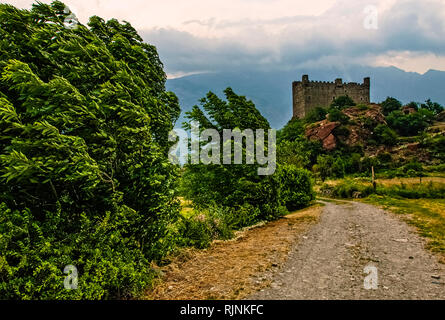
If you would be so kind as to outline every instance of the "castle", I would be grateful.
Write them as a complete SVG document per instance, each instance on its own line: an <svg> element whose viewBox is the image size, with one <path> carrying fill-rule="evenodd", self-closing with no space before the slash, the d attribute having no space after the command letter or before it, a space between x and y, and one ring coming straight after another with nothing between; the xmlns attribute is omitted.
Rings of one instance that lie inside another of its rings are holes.
<svg viewBox="0 0 445 320"><path fill-rule="evenodd" d="M308 75L303 75L302 81L296 81L292 83L293 106L293 118L303 118L309 111L318 106L323 107L327 107L331 104L333 100L339 97L348 95L357 104L370 102L370 78L366 77L363 84L353 83L343 83L342 79L336 79L335 82L309 81Z"/></svg>

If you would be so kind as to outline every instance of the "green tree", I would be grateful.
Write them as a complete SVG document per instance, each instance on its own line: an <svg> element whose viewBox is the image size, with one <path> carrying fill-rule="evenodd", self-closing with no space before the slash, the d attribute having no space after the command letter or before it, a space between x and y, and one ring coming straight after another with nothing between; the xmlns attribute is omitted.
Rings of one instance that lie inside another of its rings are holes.
<svg viewBox="0 0 445 320"><path fill-rule="evenodd" d="M259 212L258 216L250 222L267 219L273 219L283 214L285 209L279 194L280 189L279 182L274 175L264 176L258 176L259 165L255 160L255 164L245 164L233 165L213 164L209 165L201 164L190 164L186 166L186 170L183 177L187 192L186 197L193 201L194 205L201 207L216 205L240 210L247 207L251 209L253 214ZM224 129L250 129L254 131L258 129L270 129L269 123L256 108L252 101L247 100L244 96L237 95L231 88L226 88L224 92L226 100L220 99L216 94L209 92L200 102L201 106L194 106L192 111L186 113L186 118L191 121L199 121L201 132L207 129L215 129L222 138ZM246 155L246 143L242 142L243 155ZM189 123L184 123L185 130L191 128ZM221 141L221 150L223 150L223 141ZM234 148L231 148L233 157Z"/></svg>
<svg viewBox="0 0 445 320"><path fill-rule="evenodd" d="M316 170L313 171L317 171L322 181L324 181L328 178L332 176L332 166L334 162L334 158L330 155L321 155L317 157Z"/></svg>
<svg viewBox="0 0 445 320"><path fill-rule="evenodd" d="M436 102L432 102L431 99L427 99L424 104L421 104L421 108L423 108L431 112L435 115L439 114L440 113L444 110L444 107L438 103Z"/></svg>
<svg viewBox="0 0 445 320"><path fill-rule="evenodd" d="M67 28L64 22L70 13L63 3L56 1L49 5L41 3L34 4L31 10L19 10L10 5L0 4L0 231L0 296L7 299L95 299L129 297L141 291L150 282L149 261L160 258L171 249L170 225L176 221L179 212L175 191L177 168L168 161L168 135L181 111L175 94L165 91L166 77L155 48L145 43L129 23L120 24L117 20L105 21L98 17L91 17L88 27L80 24L75 28ZM79 290L65 290L63 286L65 265L75 265L80 275Z"/></svg>
<svg viewBox="0 0 445 320"><path fill-rule="evenodd" d="M335 160L332 164L331 173L333 177L338 178L343 178L345 175L345 164L343 160L339 157L335 159Z"/></svg>
<svg viewBox="0 0 445 320"><path fill-rule="evenodd" d="M396 132L387 126L388 125L378 124L380 125L376 126L373 132L373 138L377 143L389 146L393 146L397 144L398 140L398 136Z"/></svg>
<svg viewBox="0 0 445 320"><path fill-rule="evenodd" d="M405 115L402 111L394 111L389 114L386 118L388 125L395 130L402 136L413 136L418 134L433 123L434 119L434 113L424 108L420 108L417 112Z"/></svg>
<svg viewBox="0 0 445 320"><path fill-rule="evenodd" d="M280 143L280 142L285 140L291 142L298 140L301 140L304 136L305 129L304 128L304 124L302 120L298 119L291 119L281 130L277 131L277 142Z"/></svg>
<svg viewBox="0 0 445 320"><path fill-rule="evenodd" d="M328 118L329 121L335 122L339 122L342 124L347 124L349 120L349 117L340 110L339 110L335 108L331 108L329 111Z"/></svg>
<svg viewBox="0 0 445 320"><path fill-rule="evenodd" d="M392 97L387 97L387 98L385 101L381 102L382 113L385 115L387 115L394 111L397 111L401 109L402 105L402 103L398 100Z"/></svg>

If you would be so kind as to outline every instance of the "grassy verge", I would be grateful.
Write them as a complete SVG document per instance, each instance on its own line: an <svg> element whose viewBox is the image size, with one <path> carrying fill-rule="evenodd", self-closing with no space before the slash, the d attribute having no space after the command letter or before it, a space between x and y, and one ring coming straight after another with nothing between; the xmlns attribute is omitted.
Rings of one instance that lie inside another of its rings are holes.
<svg viewBox="0 0 445 320"><path fill-rule="evenodd" d="M376 180L376 189L375 191L369 179L355 178L348 178L340 180L327 181L316 189L318 195L339 198L364 198L373 194L384 196L399 197L411 199L420 199L424 198L435 199L439 199L444 198L445 192L445 178L437 177L428 177L426 178L408 178L380 179Z"/></svg>
<svg viewBox="0 0 445 320"><path fill-rule="evenodd" d="M403 220L417 228L419 234L427 239L427 248L438 254L442 263L445 263L445 199L410 199L396 198L385 196L374 195L362 200L362 201L383 207L401 216Z"/></svg>

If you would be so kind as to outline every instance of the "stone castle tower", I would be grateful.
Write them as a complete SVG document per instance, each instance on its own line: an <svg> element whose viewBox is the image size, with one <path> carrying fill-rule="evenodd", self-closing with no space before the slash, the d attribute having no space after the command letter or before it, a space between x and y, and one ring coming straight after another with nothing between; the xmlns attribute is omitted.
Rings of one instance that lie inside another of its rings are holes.
<svg viewBox="0 0 445 320"><path fill-rule="evenodd" d="M308 75L303 75L302 81L296 81L292 83L293 106L293 118L303 118L309 111L318 106L323 107L328 107L332 102L336 98L347 95L357 104L370 102L370 78L366 77L363 84L353 83L343 83L342 79L336 79L335 82L309 81Z"/></svg>

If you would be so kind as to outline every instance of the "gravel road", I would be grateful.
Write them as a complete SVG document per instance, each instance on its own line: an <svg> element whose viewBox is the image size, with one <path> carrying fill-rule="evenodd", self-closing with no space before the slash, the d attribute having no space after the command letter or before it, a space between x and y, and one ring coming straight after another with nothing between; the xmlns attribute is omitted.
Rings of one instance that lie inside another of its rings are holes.
<svg viewBox="0 0 445 320"><path fill-rule="evenodd" d="M413 228L400 220L390 212L386 212L371 205L355 202L325 202L320 222L298 241L292 250L285 265L274 276L271 286L253 294L247 299L293 299L445 299L445 269L432 254L424 248L424 240L418 236ZM365 282L369 288L365 290Z"/></svg>

